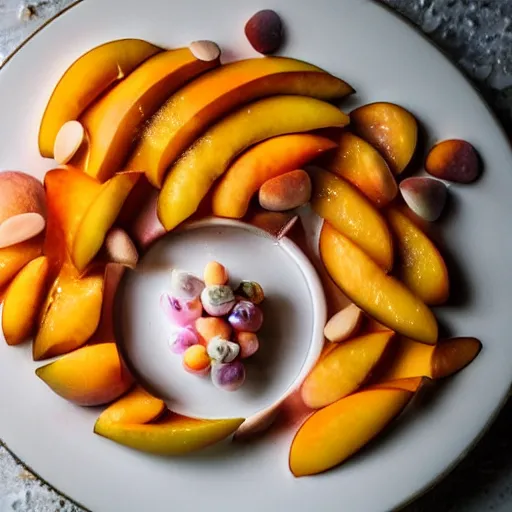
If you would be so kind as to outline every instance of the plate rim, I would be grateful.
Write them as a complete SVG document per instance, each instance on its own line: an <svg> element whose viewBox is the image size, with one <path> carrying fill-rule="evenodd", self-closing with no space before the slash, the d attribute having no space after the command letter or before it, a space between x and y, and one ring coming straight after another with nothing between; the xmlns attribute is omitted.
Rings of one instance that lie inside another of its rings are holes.
<svg viewBox="0 0 512 512"><path fill-rule="evenodd" d="M454 71L458 74L477 96L494 122L495 126L509 147L509 151L512 155L512 143L508 136L504 126L476 83L464 72L448 53L426 34L420 27L416 25L403 14L378 0L366 0L386 12L388 16L392 16L406 26L426 43L430 45ZM401 510L420 498L434 488L452 472L469 454L487 433L507 402L512 390L512 380L484 426L460 454L444 470L427 481L415 492L397 504L397 511ZM74 0L74 1L49 18L39 26L26 38L10 52L0 64L0 72L19 54L22 49L55 21L71 11L75 7L85 3L92 3L92 0ZM66 499L72 504L82 508L85 512L93 512L75 499L55 487L29 465L18 457L0 437L0 444L17 463L37 477L41 483L60 496Z"/></svg>

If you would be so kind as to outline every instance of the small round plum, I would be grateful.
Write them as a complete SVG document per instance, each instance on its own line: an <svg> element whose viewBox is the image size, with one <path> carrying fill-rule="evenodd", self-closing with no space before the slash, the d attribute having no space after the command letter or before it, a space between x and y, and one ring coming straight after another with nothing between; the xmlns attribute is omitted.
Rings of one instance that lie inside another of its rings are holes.
<svg viewBox="0 0 512 512"><path fill-rule="evenodd" d="M277 51L281 45L283 40L283 28L280 16L274 10L266 9L258 12L252 16L246 24L245 29L245 33L248 40L255 50L263 55L271 54Z"/></svg>

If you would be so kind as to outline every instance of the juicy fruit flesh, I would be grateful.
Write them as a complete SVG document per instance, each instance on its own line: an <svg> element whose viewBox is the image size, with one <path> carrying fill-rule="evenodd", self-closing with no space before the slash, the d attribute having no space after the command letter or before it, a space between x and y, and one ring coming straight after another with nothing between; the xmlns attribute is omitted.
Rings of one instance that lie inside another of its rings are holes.
<svg viewBox="0 0 512 512"><path fill-rule="evenodd" d="M363 336L344 342L324 356L307 377L301 388L301 394L305 404L309 407L316 409L326 406L357 390L367 378L375 365L377 364L394 335L391 331Z"/></svg>
<svg viewBox="0 0 512 512"><path fill-rule="evenodd" d="M303 476L316 474L327 470L341 463L352 455L373 438L403 409L413 395L410 391L396 389L377 389L375 390L363 391L342 399L310 416L299 429L292 443L289 459L290 469L295 476Z"/></svg>
<svg viewBox="0 0 512 512"><path fill-rule="evenodd" d="M248 105L225 118L211 128L195 143L170 170L160 194L158 204L158 216L166 229L171 230L194 213L213 184L226 170L233 159L242 151L249 146L265 139L278 135L294 132L302 132L332 126L344 126L348 121L347 116L334 106L313 98L293 96L275 96Z"/></svg>
<svg viewBox="0 0 512 512"><path fill-rule="evenodd" d="M391 269L393 262L393 245L391 235L384 219L366 198L355 188L341 178L316 167L310 174L313 186L313 192L311 200L311 206L318 215L326 220L356 244L386 271Z"/></svg>
<svg viewBox="0 0 512 512"><path fill-rule="evenodd" d="M398 274L401 279L408 287L414 293L428 305L438 305L443 303L448 299L449 291L449 280L446 265L438 250L423 232L405 215L395 208L388 208L387 217L391 227L396 235L398 252L400 256L400 263Z"/></svg>
<svg viewBox="0 0 512 512"><path fill-rule="evenodd" d="M145 60L161 50L161 49L143 40L131 39L125 39L110 42L95 48L83 55L68 68L55 88L47 106L41 122L39 136L39 147L41 155L45 157L53 157L53 152L55 139L62 125L69 121L76 120L91 103L96 99L112 84L123 78Z"/></svg>
<svg viewBox="0 0 512 512"><path fill-rule="evenodd" d="M232 218L241 218L247 213L251 198L266 181L301 167L320 154L336 147L335 143L324 137L311 134L288 134L269 139L260 143L249 149L238 158L229 168L214 191L212 201L213 211L215 215Z"/></svg>
<svg viewBox="0 0 512 512"><path fill-rule="evenodd" d="M360 249L348 239L327 223L324 223L320 239L320 253L328 271L333 279L352 301L371 316L394 331L426 343L432 344L437 341L438 330L436 319L428 307L395 278L388 276Z"/></svg>
<svg viewBox="0 0 512 512"><path fill-rule="evenodd" d="M309 96L329 100L342 97L354 91L348 84L313 65L294 59L279 57L270 57L263 59L248 59L224 65L199 77L175 93L155 115L145 129L127 165L128 169L143 170L152 184L159 187L169 166L212 124L221 119L223 115L245 103L271 95L290 94Z"/></svg>

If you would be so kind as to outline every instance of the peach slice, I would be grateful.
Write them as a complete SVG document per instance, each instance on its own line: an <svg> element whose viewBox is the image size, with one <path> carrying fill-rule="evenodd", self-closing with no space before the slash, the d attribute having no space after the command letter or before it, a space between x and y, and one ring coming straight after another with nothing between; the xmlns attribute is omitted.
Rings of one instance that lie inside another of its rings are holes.
<svg viewBox="0 0 512 512"><path fill-rule="evenodd" d="M352 393L359 388L368 377L381 358L394 336L392 331L364 335L338 345L334 350L330 350L316 365L305 380L301 389L301 395L305 405L313 409L318 409L328 405Z"/></svg>
<svg viewBox="0 0 512 512"><path fill-rule="evenodd" d="M353 92L352 88L341 80L310 64L292 59L280 57L271 57L263 59L259 58L239 61L224 65L196 79L174 94L149 122L127 165L129 169L145 171L150 182L160 189L166 171L185 150L210 126L229 112L249 102L264 97L283 94L315 97L319 99L330 100L343 97Z"/></svg>
<svg viewBox="0 0 512 512"><path fill-rule="evenodd" d="M42 183L35 178L25 173L17 171L5 171L0 173L0 249L23 242L37 235L44 230L46 222L46 203L44 189Z"/></svg>
<svg viewBox="0 0 512 512"><path fill-rule="evenodd" d="M351 125L357 134L372 145L383 155L394 174L397 175L404 171L415 153L418 135L418 128L416 120L412 114L399 105L385 102L378 102L359 107L350 113Z"/></svg>
<svg viewBox="0 0 512 512"><path fill-rule="evenodd" d="M393 351L393 356L381 370L377 379L379 383L401 379L420 377L427 377L433 379L437 379L449 376L459 371L471 363L477 356L481 349L481 342L475 338L467 337L462 337L439 341L437 345L425 345L404 337L399 337Z"/></svg>
<svg viewBox="0 0 512 512"><path fill-rule="evenodd" d="M5 296L2 314L2 328L6 341L10 345L16 345L30 338L34 331L36 326L38 314L43 301L46 288L49 269L48 259L44 256L40 256L27 264L14 279L10 285Z"/></svg>
<svg viewBox="0 0 512 512"><path fill-rule="evenodd" d="M348 117L336 107L327 103L313 98L297 96L277 96L252 103L229 115L212 127L172 166L161 190L158 202L158 217L168 231L174 228L193 214L214 183L226 170L235 157L249 146L274 136L295 132L303 132L330 126L344 126L348 121Z"/></svg>
<svg viewBox="0 0 512 512"><path fill-rule="evenodd" d="M297 477L318 474L339 465L355 453L376 436L400 413L412 398L413 393L403 389L375 389L362 391L342 399L314 413L301 426L292 442L289 458L290 471Z"/></svg>
<svg viewBox="0 0 512 512"><path fill-rule="evenodd" d="M101 429L112 423L125 424L145 424L155 420L166 410L165 402L152 396L140 386L138 384L125 395L112 404L105 410L101 414L96 423L96 427Z"/></svg>
<svg viewBox="0 0 512 512"><path fill-rule="evenodd" d="M75 61L66 71L55 88L44 113L40 126L39 137L39 149L42 157L53 158L54 142L59 131L66 122L78 119L81 114L104 92L112 85L125 77L144 61L161 50L161 49L145 41L136 39L123 39L110 42L94 48Z"/></svg>
<svg viewBox="0 0 512 512"><path fill-rule="evenodd" d="M331 154L321 159L321 166L343 178L359 189L372 203L379 207L385 206L396 197L398 189L395 179L386 162L377 150L367 142L359 137L349 132L344 131L335 139L338 144L338 149Z"/></svg>
<svg viewBox="0 0 512 512"><path fill-rule="evenodd" d="M45 303L43 304L39 329L33 345L33 360L40 360L64 354L83 346L97 329L100 318L102 304L104 277L102 272L96 271L84 276L79 276L76 270L68 264L65 264L47 296Z"/></svg>
<svg viewBox="0 0 512 512"><path fill-rule="evenodd" d="M249 149L238 158L229 168L214 191L212 203L213 207L213 213L218 216L233 218L243 218L247 212L251 198L266 181L302 167L317 156L336 147L335 143L326 138L311 134L290 134L272 138L262 142Z"/></svg>
<svg viewBox="0 0 512 512"><path fill-rule="evenodd" d="M125 446L145 452L163 455L174 456L187 454L205 448L223 440L233 434L245 419L229 419L209 420L195 419L182 416L170 412L154 422L141 425L98 421L93 429L95 433Z"/></svg>
<svg viewBox="0 0 512 512"><path fill-rule="evenodd" d="M169 95L200 74L219 65L219 59L208 62L196 59L187 47L158 53L146 61L84 113L80 120L89 136L89 151L78 165L90 175L102 182L107 180L120 170L129 153L140 126L156 112Z"/></svg>
<svg viewBox="0 0 512 512"><path fill-rule="evenodd" d="M320 250L321 256L328 271L336 283L349 298L366 313L396 332L425 343L433 344L437 341L438 329L436 319L428 307L395 278L386 275L378 265L350 240L325 222L320 237Z"/></svg>
<svg viewBox="0 0 512 512"><path fill-rule="evenodd" d="M83 347L62 357L56 361L36 369L36 375L44 381L56 394L69 401L82 406L97 406L111 402L127 391L133 383L133 378L123 365L115 343L106 343Z"/></svg>
<svg viewBox="0 0 512 512"><path fill-rule="evenodd" d="M41 255L43 246L43 237L41 235L20 243L0 249L0 289L4 288L16 275L24 266L34 259Z"/></svg>
<svg viewBox="0 0 512 512"><path fill-rule="evenodd" d="M467 141L456 139L442 141L435 145L429 152L425 161L425 169L428 173L441 179L465 184L473 182L479 177L481 170L480 160L478 154L473 146Z"/></svg>
<svg viewBox="0 0 512 512"><path fill-rule="evenodd" d="M313 188L311 203L312 208L318 215L326 220L358 246L386 271L391 270L393 263L393 243L391 235L385 220L370 202L354 187L341 178L320 168L316 168L310 172Z"/></svg>
<svg viewBox="0 0 512 512"><path fill-rule="evenodd" d="M447 267L439 251L424 233L418 228L416 224L412 221L397 208L389 207L386 212L388 221L396 237L399 260L397 275L406 285L415 294L424 302L429 305L440 305L448 299L449 293L449 279Z"/></svg>
<svg viewBox="0 0 512 512"><path fill-rule="evenodd" d="M353 336L360 327L364 316L363 311L354 304L350 304L331 317L324 328L324 337L333 343L338 343L346 340Z"/></svg>
<svg viewBox="0 0 512 512"><path fill-rule="evenodd" d="M81 172L72 168L58 168L48 172L45 177L45 186L49 203L66 237L66 244L72 260L77 269L84 270L101 248L107 233L115 221L126 198L140 177L140 173L122 173L118 174L103 184Z"/></svg>

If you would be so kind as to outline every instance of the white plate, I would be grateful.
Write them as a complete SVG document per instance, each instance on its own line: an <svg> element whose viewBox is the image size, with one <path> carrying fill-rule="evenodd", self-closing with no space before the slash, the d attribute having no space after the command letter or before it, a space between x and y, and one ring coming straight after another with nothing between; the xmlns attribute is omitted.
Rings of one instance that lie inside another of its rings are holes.
<svg viewBox="0 0 512 512"><path fill-rule="evenodd" d="M121 447L91 434L98 411L71 406L52 393L34 376L29 347L11 348L0 342L0 435L17 455L53 485L94 511L200 510L251 511L269 510L380 512L396 508L427 487L455 463L477 439L502 404L512 380L512 344L509 337L512 238L509 225L512 214L512 155L505 137L485 104L461 75L442 55L406 24L368 0L273 0L270 5L281 13L287 26L288 44L282 53L312 62L346 79L358 90L357 103L380 100L399 102L417 115L428 131L427 144L446 137L461 137L474 143L485 161L485 173L477 185L451 187L454 207L443 223L443 234L467 282L465 303L440 310L438 315L457 334L481 337L485 347L475 363L447 383L431 403L407 418L387 436L338 469L313 478L293 479L287 468L288 439L273 440L242 447L230 447L178 460L147 456ZM122 37L140 37L165 46L182 46L195 39L215 39L231 58L254 55L243 35L243 24L257 9L270 6L257 0L189 0L183 3L166 0L87 0L59 18L27 44L0 72L0 168L23 169L41 177L49 166L38 157L36 141L38 122L53 85L68 65L82 53L103 42Z"/></svg>

